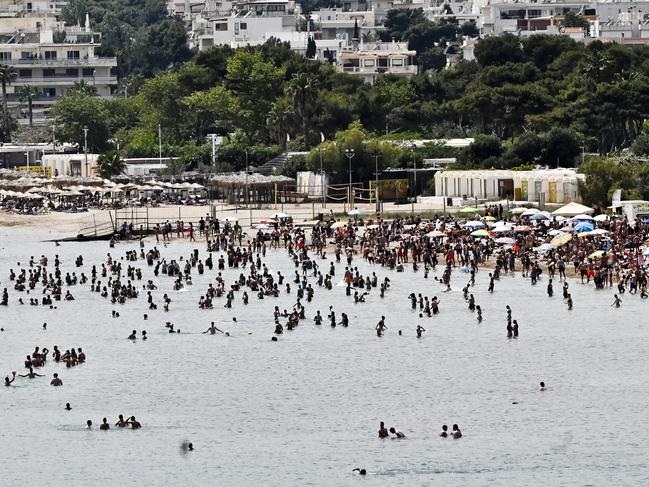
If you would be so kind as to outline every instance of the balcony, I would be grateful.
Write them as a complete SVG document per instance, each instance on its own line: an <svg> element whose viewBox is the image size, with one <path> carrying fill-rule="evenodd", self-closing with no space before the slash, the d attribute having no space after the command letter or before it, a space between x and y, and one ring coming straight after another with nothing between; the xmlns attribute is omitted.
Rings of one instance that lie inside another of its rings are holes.
<svg viewBox="0 0 649 487"><path fill-rule="evenodd" d="M112 67L117 65L117 61L115 57L106 58L96 57L73 59L63 58L49 59L37 58L32 58L4 60L0 60L0 64L5 64L14 66L29 67L57 67L86 66L103 66Z"/></svg>
<svg viewBox="0 0 649 487"><path fill-rule="evenodd" d="M417 65L410 65L408 66L390 66L392 67L384 66L363 67L355 66L345 66L341 68L343 72L355 74L383 74L406 75L417 75Z"/></svg>
<svg viewBox="0 0 649 487"><path fill-rule="evenodd" d="M40 86L45 85L54 87L68 85L72 86L75 82L84 81L88 84L93 85L113 85L117 84L117 76L81 76L57 75L55 76L23 78L19 77L12 84L17 86L30 85L36 85Z"/></svg>

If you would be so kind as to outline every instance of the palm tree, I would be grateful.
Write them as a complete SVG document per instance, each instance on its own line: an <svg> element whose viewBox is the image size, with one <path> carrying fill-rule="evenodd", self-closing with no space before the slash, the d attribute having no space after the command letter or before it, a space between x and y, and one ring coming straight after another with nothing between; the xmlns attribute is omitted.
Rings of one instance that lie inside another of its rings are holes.
<svg viewBox="0 0 649 487"><path fill-rule="evenodd" d="M289 83L287 89L287 94L292 97L295 114L301 119L302 125L302 131L305 145L308 147L308 127L309 121L317 95L319 88L319 80L314 74L306 73L294 74Z"/></svg>
<svg viewBox="0 0 649 487"><path fill-rule="evenodd" d="M284 98L274 102L266 120L266 124L272 137L275 139L280 146L285 147L286 143L286 134L287 134L293 118L293 113Z"/></svg>
<svg viewBox="0 0 649 487"><path fill-rule="evenodd" d="M4 64L0 64L0 82L2 87L3 103L4 118L7 119L7 85L11 84L17 77L17 73L15 69L11 66Z"/></svg>
<svg viewBox="0 0 649 487"><path fill-rule="evenodd" d="M99 156L97 161L101 177L107 178L121 174L125 168L125 164L117 151L110 151Z"/></svg>
<svg viewBox="0 0 649 487"><path fill-rule="evenodd" d="M18 100L22 102L27 102L28 106L29 120L29 124L31 128L33 125L33 99L39 96L40 92L38 88L34 86L30 85L24 85L18 89Z"/></svg>
<svg viewBox="0 0 649 487"><path fill-rule="evenodd" d="M605 76L607 75L607 71L613 66L613 59L609 54L598 51L592 51L586 55L586 63L582 70L584 74L597 82L605 81Z"/></svg>

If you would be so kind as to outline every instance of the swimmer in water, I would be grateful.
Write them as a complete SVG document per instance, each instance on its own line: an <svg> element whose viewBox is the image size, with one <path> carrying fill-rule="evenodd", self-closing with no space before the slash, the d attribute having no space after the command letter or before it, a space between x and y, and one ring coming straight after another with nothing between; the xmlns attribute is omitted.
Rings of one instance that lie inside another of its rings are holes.
<svg viewBox="0 0 649 487"><path fill-rule="evenodd" d="M447 425L443 425L442 427L442 431L439 434L440 437L447 438L448 436L448 427Z"/></svg>
<svg viewBox="0 0 649 487"><path fill-rule="evenodd" d="M367 474L366 469L362 468L356 468L351 471L355 472L359 472L360 473L358 474L363 476Z"/></svg>
<svg viewBox="0 0 649 487"><path fill-rule="evenodd" d="M9 386L15 381L16 373L15 371L12 371L12 377L11 381L7 375L5 378L5 386Z"/></svg>
<svg viewBox="0 0 649 487"><path fill-rule="evenodd" d="M62 386L63 384L62 380L59 378L57 373L53 373L53 378L50 384L53 386Z"/></svg>
<svg viewBox="0 0 649 487"><path fill-rule="evenodd" d="M416 330L417 336L417 338L421 338L422 336L422 332L427 331L420 325L418 325Z"/></svg>
<svg viewBox="0 0 649 487"><path fill-rule="evenodd" d="M541 391L545 391L546 389L545 383L542 380L539 385L539 390Z"/></svg>
<svg viewBox="0 0 649 487"><path fill-rule="evenodd" d="M614 301L611 306L618 308L621 306L621 300L616 293L614 296Z"/></svg>
<svg viewBox="0 0 649 487"><path fill-rule="evenodd" d="M115 426L122 428L128 426L128 422L125 420L124 419L122 414L120 414L118 420L116 424L115 422Z"/></svg>
<svg viewBox="0 0 649 487"><path fill-rule="evenodd" d="M380 321L377 324L375 328L377 333L377 336L380 337L382 336L387 327L385 324L385 316L382 316Z"/></svg>
<svg viewBox="0 0 649 487"><path fill-rule="evenodd" d="M453 439L457 439L462 438L462 434L457 424L454 424L452 428L453 430Z"/></svg>
<svg viewBox="0 0 649 487"><path fill-rule="evenodd" d="M30 367L28 373L23 375L20 375L20 377L28 378L32 379L36 377L43 377L43 375L35 373L32 367Z"/></svg>
<svg viewBox="0 0 649 487"><path fill-rule="evenodd" d="M70 411L72 409L70 405L70 403L66 403L65 409L66 411Z"/></svg>
<svg viewBox="0 0 649 487"><path fill-rule="evenodd" d="M221 333L225 333L224 332L216 327L214 322L211 322L211 324L209 328L205 331L201 333L205 334L209 332L212 335L216 334L217 331Z"/></svg>
<svg viewBox="0 0 649 487"><path fill-rule="evenodd" d="M383 438L387 438L389 435L388 430L385 428L384 423L385 422L380 422L380 427L378 431L378 437L382 439Z"/></svg>
<svg viewBox="0 0 649 487"><path fill-rule="evenodd" d="M100 426L100 430L109 430L110 428L109 424L107 422L107 418L103 418L102 423Z"/></svg>
<svg viewBox="0 0 649 487"><path fill-rule="evenodd" d="M131 426L132 429L137 429L141 428L141 424L136 420L135 416L131 416L130 420L128 422Z"/></svg>
<svg viewBox="0 0 649 487"><path fill-rule="evenodd" d="M399 431L395 430L394 426L389 429L389 432L395 435L395 438L401 439L405 439L406 438L405 434Z"/></svg>
<svg viewBox="0 0 649 487"><path fill-rule="evenodd" d="M86 425L86 429L92 429L92 422L91 420L87 420Z"/></svg>

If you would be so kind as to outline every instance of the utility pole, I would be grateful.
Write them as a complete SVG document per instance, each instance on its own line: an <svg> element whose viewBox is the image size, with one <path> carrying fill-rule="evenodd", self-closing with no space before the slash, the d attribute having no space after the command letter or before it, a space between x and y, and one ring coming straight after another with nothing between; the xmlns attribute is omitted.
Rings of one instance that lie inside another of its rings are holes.
<svg viewBox="0 0 649 487"><path fill-rule="evenodd" d="M375 157L375 186L376 206L376 210L377 216L380 211L379 192L379 188L378 167L378 160L380 156L381 158L381 154L376 154Z"/></svg>
<svg viewBox="0 0 649 487"><path fill-rule="evenodd" d="M84 153L85 161L86 173L86 177L90 177L89 170L88 160L87 139L88 129L89 128L85 127L83 128L84 134Z"/></svg>
<svg viewBox="0 0 649 487"><path fill-rule="evenodd" d="M349 200L350 206L351 208L353 196L352 195L352 167L351 162L353 158L355 155L355 150L353 149L346 149L344 154L348 157L349 161Z"/></svg>
<svg viewBox="0 0 649 487"><path fill-rule="evenodd" d="M215 141L216 137L216 134L210 134L212 146L212 150L211 161L213 167L215 165L216 149Z"/></svg>
<svg viewBox="0 0 649 487"><path fill-rule="evenodd" d="M325 198L325 185L324 181L323 162L323 156L322 149L318 148L319 153L320 157L320 165L321 185L321 189L322 207L324 208L326 207Z"/></svg>
<svg viewBox="0 0 649 487"><path fill-rule="evenodd" d="M159 163L161 166L162 162L162 150L161 139L162 133L161 128L161 124L158 124L158 128L159 148Z"/></svg>
<svg viewBox="0 0 649 487"><path fill-rule="evenodd" d="M246 173L245 177L246 189L246 197L247 203L249 210L249 220L250 226L252 229L252 208L250 202L250 198L249 181L248 177L249 169L248 156L248 152L246 148L245 151Z"/></svg>

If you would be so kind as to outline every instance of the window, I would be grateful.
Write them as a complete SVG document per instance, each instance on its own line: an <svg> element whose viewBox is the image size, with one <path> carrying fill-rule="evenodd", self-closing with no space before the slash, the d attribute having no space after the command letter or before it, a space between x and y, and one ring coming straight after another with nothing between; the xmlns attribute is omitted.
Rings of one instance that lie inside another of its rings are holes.
<svg viewBox="0 0 649 487"><path fill-rule="evenodd" d="M393 59L392 62L392 66L403 66L404 64L403 59Z"/></svg>
<svg viewBox="0 0 649 487"><path fill-rule="evenodd" d="M95 69L93 68L83 68L82 72L82 76L85 77L94 77L95 75Z"/></svg>
<svg viewBox="0 0 649 487"><path fill-rule="evenodd" d="M235 29L235 35L238 35L239 33L239 23L235 23L234 25Z"/></svg>
<svg viewBox="0 0 649 487"><path fill-rule="evenodd" d="M43 91L43 96L48 97L55 97L56 95L56 89L54 88L44 88Z"/></svg>
<svg viewBox="0 0 649 487"><path fill-rule="evenodd" d="M78 59L80 58L80 54L79 51L67 51L67 58L70 59Z"/></svg>
<svg viewBox="0 0 649 487"><path fill-rule="evenodd" d="M283 5L268 5L267 10L269 12L284 12L285 10L285 6Z"/></svg>
<svg viewBox="0 0 649 487"><path fill-rule="evenodd" d="M21 54L21 59L23 60L27 60L34 59L35 57L34 53L27 51L22 51Z"/></svg>
<svg viewBox="0 0 649 487"><path fill-rule="evenodd" d="M11 52L0 52L0 61L10 61L11 59Z"/></svg>
<svg viewBox="0 0 649 487"><path fill-rule="evenodd" d="M375 61L373 60L365 60L364 62L364 66L367 67L374 67L375 65Z"/></svg>
<svg viewBox="0 0 649 487"><path fill-rule="evenodd" d="M226 31L228 30L228 26L227 23L215 23L214 26L214 30L217 31Z"/></svg>
<svg viewBox="0 0 649 487"><path fill-rule="evenodd" d="M18 74L19 76L19 78L32 78L32 70L30 69L20 69Z"/></svg>
<svg viewBox="0 0 649 487"><path fill-rule="evenodd" d="M44 54L44 58L47 60L56 60L57 58L57 52L55 51L45 51Z"/></svg>
<svg viewBox="0 0 649 487"><path fill-rule="evenodd" d="M46 68L44 69L43 70L43 77L54 77L55 75L55 70L50 68Z"/></svg>
<svg viewBox="0 0 649 487"><path fill-rule="evenodd" d="M30 1L28 4L27 2L27 11L31 13L33 9L33 5Z"/></svg>
<svg viewBox="0 0 649 487"><path fill-rule="evenodd" d="M240 29L243 30L247 30L247 23L242 22L241 24L240 22Z"/></svg>
<svg viewBox="0 0 649 487"><path fill-rule="evenodd" d="M65 73L66 77L78 77L79 75L79 70L75 68L67 68Z"/></svg>

